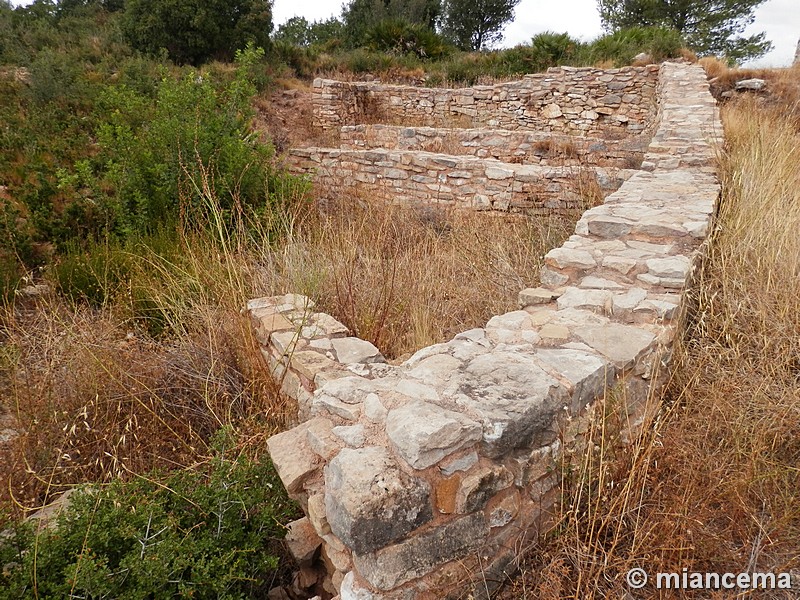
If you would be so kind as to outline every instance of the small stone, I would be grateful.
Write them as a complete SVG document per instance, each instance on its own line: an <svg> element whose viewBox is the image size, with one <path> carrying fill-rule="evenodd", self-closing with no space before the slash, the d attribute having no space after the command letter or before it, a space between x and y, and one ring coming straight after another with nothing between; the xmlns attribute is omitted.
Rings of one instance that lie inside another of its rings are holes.
<svg viewBox="0 0 800 600"><path fill-rule="evenodd" d="M358 585L356 581L354 573L351 571L346 574L343 579L340 588L339 594L340 600L380 600L368 590Z"/></svg>
<svg viewBox="0 0 800 600"><path fill-rule="evenodd" d="M313 560L314 556L322 543L321 539L307 517L288 523L288 530L285 539L290 552L299 565Z"/></svg>
<svg viewBox="0 0 800 600"><path fill-rule="evenodd" d="M351 426L337 426L332 428L332 433L347 444L350 448L358 448L364 445L366 437L364 425L359 424Z"/></svg>
<svg viewBox="0 0 800 600"><path fill-rule="evenodd" d="M319 458L311 449L307 441L307 426L302 425L295 428L270 437L267 441L267 446L272 461L285 487L290 494L295 494L301 491L303 484L319 466Z"/></svg>
<svg viewBox="0 0 800 600"><path fill-rule="evenodd" d="M540 329L539 334L541 338L551 340L564 340L568 339L570 335L570 331L566 326L549 323Z"/></svg>
<svg viewBox="0 0 800 600"><path fill-rule="evenodd" d="M510 170L497 167L487 167L485 170L485 174L488 180L502 180L509 179L514 177L514 172Z"/></svg>
<svg viewBox="0 0 800 600"><path fill-rule="evenodd" d="M329 419L321 417L316 417L306 422L305 426L307 429L307 438L309 445L313 451L326 461L329 460L338 453L342 446L341 441L332 432L333 426L333 422Z"/></svg>
<svg viewBox="0 0 800 600"><path fill-rule="evenodd" d="M766 87L766 82L764 79L754 78L742 80L736 82L735 87L737 91L760 91Z"/></svg>
<svg viewBox="0 0 800 600"><path fill-rule="evenodd" d="M606 325L585 327L576 329L576 334L585 343L611 360L619 369L626 369L652 345L655 339L654 334L641 328L625 325L611 323Z"/></svg>
<svg viewBox="0 0 800 600"><path fill-rule="evenodd" d="M552 250L545 255L545 260L546 264L562 269L565 268L572 268L584 270L595 268L597 263L593 256L588 251L561 247Z"/></svg>
<svg viewBox="0 0 800 600"><path fill-rule="evenodd" d="M494 467L484 467L466 475L462 480L456 498L455 509L458 514L468 514L482 509L493 495L513 484L513 474L502 466Z"/></svg>
<svg viewBox="0 0 800 600"><path fill-rule="evenodd" d="M459 471L465 471L469 469L478 462L478 456L477 452L473 451L463 456L452 459L443 460L439 465L439 470L444 476L448 477Z"/></svg>
<svg viewBox="0 0 800 600"><path fill-rule="evenodd" d="M527 288L518 293L518 305L523 308L529 306L541 304L548 304L558 297L558 294L546 288L539 287L537 288Z"/></svg>
<svg viewBox="0 0 800 600"><path fill-rule="evenodd" d="M561 108L558 104L552 103L547 105L543 108L541 112L541 116L546 119L554 119L562 116L563 112Z"/></svg>
<svg viewBox="0 0 800 600"><path fill-rule="evenodd" d="M293 353L290 356L290 367L311 381L313 382L318 372L340 368L338 364L321 353L314 351L306 350Z"/></svg>
<svg viewBox="0 0 800 600"><path fill-rule="evenodd" d="M391 590L407 582L421 577L431 572L438 566L464 556L481 545L488 534L488 525L482 512L478 512L428 530L421 534L412 536L401 542L369 554L355 556L354 560L357 570L372 586L385 591Z"/></svg>
<svg viewBox="0 0 800 600"><path fill-rule="evenodd" d="M691 264L690 260L684 256L675 256L668 258L647 260L646 264L650 273L655 276L661 278L685 279L687 277Z"/></svg>
<svg viewBox="0 0 800 600"><path fill-rule="evenodd" d="M325 505L324 494L318 493L309 497L307 511L309 520L314 529L320 537L325 536L331 533L330 526L327 519Z"/></svg>
<svg viewBox="0 0 800 600"><path fill-rule="evenodd" d="M513 494L507 496L491 509L489 520L489 528L495 528L503 527L512 521L519 511L520 505L520 498L519 493L515 491Z"/></svg>
<svg viewBox="0 0 800 600"><path fill-rule="evenodd" d="M380 424L385 422L388 411L381 402L377 394L371 393L365 397L363 404L364 415L371 423Z"/></svg>
<svg viewBox="0 0 800 600"><path fill-rule="evenodd" d="M349 421L357 421L361 412L361 405L346 403L338 399L323 393L314 395L312 402L312 414L324 415L327 414L338 416Z"/></svg>

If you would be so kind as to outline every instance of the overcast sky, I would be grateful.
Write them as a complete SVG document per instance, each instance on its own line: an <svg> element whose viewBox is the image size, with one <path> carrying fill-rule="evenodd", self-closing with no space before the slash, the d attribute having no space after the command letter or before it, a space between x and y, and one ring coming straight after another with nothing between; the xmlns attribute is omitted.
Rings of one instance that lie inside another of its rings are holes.
<svg viewBox="0 0 800 600"><path fill-rule="evenodd" d="M522 0L517 8L515 21L507 26L503 46L511 46L527 42L537 33L549 30L560 33L564 32L587 41L602 34L595 0ZM800 0L769 0L756 9L756 21L751 28L753 33L765 31L775 47L774 51L757 61L758 66L788 66L792 61L800 32ZM293 16L303 16L312 21L337 16L341 13L342 0L274 0L274 22L276 27Z"/></svg>

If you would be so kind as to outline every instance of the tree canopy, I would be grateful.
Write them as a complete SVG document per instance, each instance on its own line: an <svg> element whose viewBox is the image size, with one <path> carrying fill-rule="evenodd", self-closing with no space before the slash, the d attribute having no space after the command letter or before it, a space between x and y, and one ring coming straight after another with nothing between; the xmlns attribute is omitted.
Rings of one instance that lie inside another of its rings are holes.
<svg viewBox="0 0 800 600"><path fill-rule="evenodd" d="M493 43L502 39L502 28L514 18L514 10L520 0L445 0L443 7L443 31L461 50L480 50Z"/></svg>
<svg viewBox="0 0 800 600"><path fill-rule="evenodd" d="M753 10L767 0L708 0L701 2L694 0L597 0L603 27L609 31L638 26L658 26L672 28L681 33L688 47L699 54L724 56L733 62L740 62L761 56L773 47L763 32L746 37L741 35L754 19Z"/></svg>
<svg viewBox="0 0 800 600"><path fill-rule="evenodd" d="M179 63L199 64L213 58L228 60L232 59L236 50L245 47L248 41L265 48L269 47L269 38L272 28L271 0L126 0L122 21L122 29L131 45L138 49L151 54L158 54L162 48L166 50L170 58Z"/></svg>
<svg viewBox="0 0 800 600"><path fill-rule="evenodd" d="M402 20L412 25L422 25L434 31L441 12L441 0L350 0L349 4L343 7L342 19L344 23L346 39L351 46L358 46L365 43L368 32L381 22L388 20Z"/></svg>

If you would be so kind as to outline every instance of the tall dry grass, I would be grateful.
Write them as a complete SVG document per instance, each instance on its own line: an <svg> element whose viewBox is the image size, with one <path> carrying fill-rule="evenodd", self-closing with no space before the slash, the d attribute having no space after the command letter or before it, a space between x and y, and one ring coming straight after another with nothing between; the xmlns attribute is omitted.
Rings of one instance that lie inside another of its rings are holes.
<svg viewBox="0 0 800 600"><path fill-rule="evenodd" d="M590 432L596 445L575 465L578 475L564 500L561 519L545 541L523 561L523 574L505 591L505 598L797 598L800 591L800 242L800 82L797 70L777 74L782 93L768 98L747 96L723 107L726 146L720 160L723 195L713 240L696 285L689 291L691 311L685 334L676 349L673 372L663 408L634 446L620 449L599 422ZM793 572L795 589L788 591L695 591L657 590L651 585L641 590L628 590L624 574L635 566L656 572Z"/></svg>
<svg viewBox="0 0 800 600"><path fill-rule="evenodd" d="M309 294L318 301L319 309L333 314L350 328L354 334L375 344L390 358L401 358L427 345L447 340L457 333L483 324L492 316L515 308L519 290L535 283L545 252L563 241L574 227L574 220L561 217L526 218L521 216L484 214L451 208L388 205L363 199L340 198L305 225L303 233L284 248L280 269L286 281L285 287Z"/></svg>

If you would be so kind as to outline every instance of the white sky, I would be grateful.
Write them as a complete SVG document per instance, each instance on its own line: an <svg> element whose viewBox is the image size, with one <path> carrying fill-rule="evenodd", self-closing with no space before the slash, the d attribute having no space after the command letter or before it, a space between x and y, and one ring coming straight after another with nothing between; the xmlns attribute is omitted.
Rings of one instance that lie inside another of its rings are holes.
<svg viewBox="0 0 800 600"><path fill-rule="evenodd" d="M507 26L502 46L512 46L529 41L534 34L549 30L559 33L566 32L573 36L587 41L602 34L596 0L522 0L517 8L515 21ZM765 31L775 47L773 51L758 61L755 65L768 67L788 66L792 62L800 32L800 0L769 0L755 10L756 20L749 33ZM273 16L276 27L293 16L303 16L312 21L340 15L343 0L274 0Z"/></svg>

